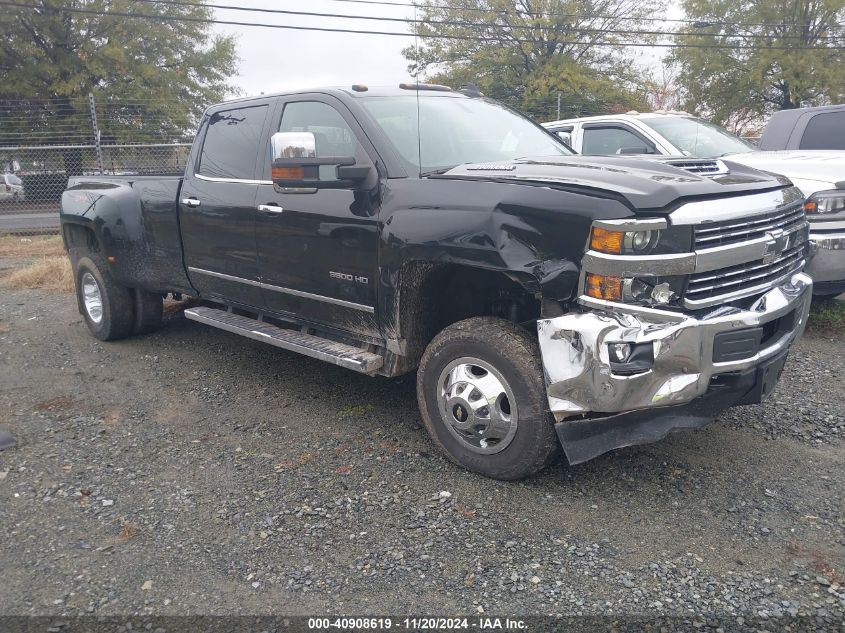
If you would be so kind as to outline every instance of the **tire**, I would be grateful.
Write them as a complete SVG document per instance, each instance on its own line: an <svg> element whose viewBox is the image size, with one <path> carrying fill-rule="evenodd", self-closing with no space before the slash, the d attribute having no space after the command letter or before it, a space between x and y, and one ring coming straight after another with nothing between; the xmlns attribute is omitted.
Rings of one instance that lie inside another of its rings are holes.
<svg viewBox="0 0 845 633"><path fill-rule="evenodd" d="M436 335L424 352L417 374L417 397L422 419L431 437L451 461L467 469L495 479L516 480L530 476L550 464L561 452L548 405L538 344L525 331L505 320L491 317L475 317L451 325ZM485 408L488 420L498 416L499 424L485 426ZM492 439L482 439L486 432L493 435ZM479 415L473 416L469 410L477 411ZM495 397L494 404L485 407Z"/></svg>
<svg viewBox="0 0 845 633"><path fill-rule="evenodd" d="M162 295L149 292L142 289L136 289L133 291L134 303L134 315L133 334L145 334L153 332L157 330L161 327L163 315L163 299Z"/></svg>
<svg viewBox="0 0 845 633"><path fill-rule="evenodd" d="M135 319L133 295L131 291L113 280L102 257L95 253L88 253L78 259L76 266L75 281L77 298L80 310L91 333L97 338L103 341L117 340L128 336L132 333ZM96 305L97 293L100 301L99 311ZM90 302L86 302L86 293L88 293Z"/></svg>

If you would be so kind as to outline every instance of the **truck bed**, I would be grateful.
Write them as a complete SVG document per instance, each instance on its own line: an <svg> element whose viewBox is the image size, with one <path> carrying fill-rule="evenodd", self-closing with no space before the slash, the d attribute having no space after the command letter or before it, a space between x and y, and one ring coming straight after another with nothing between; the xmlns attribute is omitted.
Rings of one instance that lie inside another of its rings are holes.
<svg viewBox="0 0 845 633"><path fill-rule="evenodd" d="M78 224L92 228L104 243L116 246L107 250L126 254L113 263L113 274L126 285L140 287L153 292L179 291L193 293L184 268L177 203L183 176L170 174L154 175L127 175L74 176L69 179L68 188L62 196L60 216L64 222ZM99 225L92 227L95 216Z"/></svg>

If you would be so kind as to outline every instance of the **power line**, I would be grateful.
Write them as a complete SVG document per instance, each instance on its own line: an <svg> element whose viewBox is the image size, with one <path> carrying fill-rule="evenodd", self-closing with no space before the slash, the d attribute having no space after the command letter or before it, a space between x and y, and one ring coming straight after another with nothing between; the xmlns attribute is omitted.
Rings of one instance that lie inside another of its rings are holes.
<svg viewBox="0 0 845 633"><path fill-rule="evenodd" d="M551 13L539 13L527 11L516 11L517 14L532 17L567 17L579 19L593 18L626 20L631 21L649 21L696 24L704 22L710 25L758 26L781 27L787 26L804 27L816 26L812 24L798 24L792 25L781 23L767 23L763 22L751 23L734 23L716 20L707 20L688 18L675 18L622 16L595 14L588 16L581 14ZM334 2L370 5L402 7L409 7L419 9L435 8L461 10L485 13L507 14L512 12L486 7L464 7L447 4L426 5L421 3L405 2L391 2L383 0L328 0Z"/></svg>
<svg viewBox="0 0 845 633"><path fill-rule="evenodd" d="M402 18L385 16L365 16L348 14L248 7L214 3L208 3L185 0L137 0L144 3L180 6L201 7L225 10L326 18L409 23L425 25L432 24L447 26L491 28L501 28L506 27L510 29L547 32L553 30L558 25L520 25L433 19ZM617 34L655 36L697 35L694 33L654 30L606 29L586 27L572 27L572 31L579 33ZM771 39L770 35L758 34L726 34L727 37L760 38ZM777 39L803 39L802 35L782 35ZM834 36L821 36L816 39L839 39ZM543 14L543 17L550 17L556 14ZM703 31L701 35L713 35Z"/></svg>
<svg viewBox="0 0 845 633"><path fill-rule="evenodd" d="M105 13L94 10L70 7L62 7L56 11L89 15L134 18L165 22L185 22L291 30L317 32L394 36L410 38L413 34L400 32L290 25L268 24L186 16L173 16L111 11ZM845 46L812 47L802 46L765 46L738 44L734 45L685 43L679 44L632 42L601 42L569 40L556 42L560 45L574 45L649 48L680 48L725 49L733 50L737 49L796 50L845 50ZM503 38L455 35L441 35L431 36L419 34L421 38L470 41L494 43L503 43ZM43 8L37 5L27 5L7 1L0 1L0 5L36 11ZM536 44L535 40L508 38L508 42L515 43Z"/></svg>

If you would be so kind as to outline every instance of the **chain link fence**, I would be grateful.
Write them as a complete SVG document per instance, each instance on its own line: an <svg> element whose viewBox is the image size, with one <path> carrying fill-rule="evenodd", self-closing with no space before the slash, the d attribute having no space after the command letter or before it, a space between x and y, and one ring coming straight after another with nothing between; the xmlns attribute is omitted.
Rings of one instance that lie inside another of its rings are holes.
<svg viewBox="0 0 845 633"><path fill-rule="evenodd" d="M196 118L182 112L176 117L164 115L161 102L137 100L104 100L101 104L90 94L88 98L41 101L0 101L0 235L28 236L59 233L59 200L71 176L179 174L184 171Z"/></svg>

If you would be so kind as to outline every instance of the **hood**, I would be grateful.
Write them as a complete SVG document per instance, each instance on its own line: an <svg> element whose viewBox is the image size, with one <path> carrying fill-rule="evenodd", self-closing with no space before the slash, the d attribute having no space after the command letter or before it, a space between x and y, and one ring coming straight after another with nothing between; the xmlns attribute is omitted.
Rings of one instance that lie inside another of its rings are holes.
<svg viewBox="0 0 845 633"><path fill-rule="evenodd" d="M657 162L640 158L601 156L545 156L492 163L468 164L461 165L431 178L508 181L545 184L602 195L621 196L633 210L669 211L680 199L737 195L783 187L789 184L773 175L740 165L730 165L730 173L715 177L703 177Z"/></svg>
<svg viewBox="0 0 845 633"><path fill-rule="evenodd" d="M845 151L809 150L782 150L780 151L758 151L731 155L724 158L729 161L742 164L753 168L782 174L795 181L801 180L814 181L820 183L819 189L826 188L833 188L834 183L845 180Z"/></svg>

